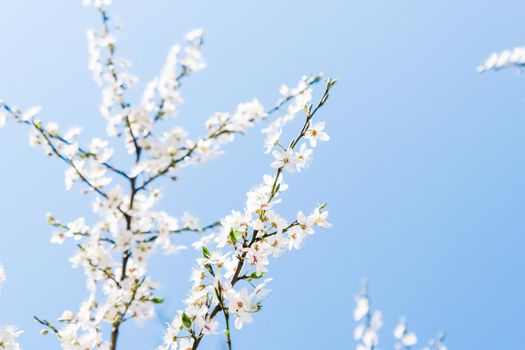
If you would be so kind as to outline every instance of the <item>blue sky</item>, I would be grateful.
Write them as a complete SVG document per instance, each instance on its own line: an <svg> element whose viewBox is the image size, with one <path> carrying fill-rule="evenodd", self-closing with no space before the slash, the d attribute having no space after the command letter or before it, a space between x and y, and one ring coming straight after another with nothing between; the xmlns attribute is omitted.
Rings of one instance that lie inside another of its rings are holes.
<svg viewBox="0 0 525 350"><path fill-rule="evenodd" d="M133 70L144 82L157 73L171 44L192 28L203 27L208 34L204 51L209 67L183 86L185 102L178 121L198 135L206 117L214 112L234 110L236 103L256 97L268 106L275 101L280 83L294 84L302 74L320 71L342 78L322 116L333 139L320 147L309 171L288 178L290 189L281 210L289 214L322 201L328 202L334 228L309 239L303 248L274 262L271 275L273 294L253 324L232 335L237 349L353 349L351 309L362 278L369 279L373 303L385 313L382 349L392 348L391 332L399 316L405 316L421 341L441 330L447 331L449 349L523 348L524 309L524 258L525 138L525 77L514 71L478 75L475 69L491 52L525 44L524 2L507 0L470 2L464 1L246 1L116 1L112 11L126 24L120 52L134 62ZM54 319L66 308L75 309L84 295L82 271L70 269L67 260L75 247L49 245L50 229L45 222L46 211L68 220L87 213L90 202L76 192L63 190L63 165L27 146L27 129L10 124L0 131L1 232L0 257L10 276L0 295L0 324L14 323L26 330L21 340L26 349L57 349L57 342L51 337L41 337L31 315ZM87 70L86 28L98 25L98 17L78 0L0 1L0 97L20 106L43 105L42 118L66 126L85 125L87 135L99 135L105 126L96 113L100 95ZM209 222L243 205L246 190L259 181L272 159L262 154L262 138L256 129L227 148L227 154L205 166L188 170L175 185L166 184L167 193L163 205L174 213L187 209ZM144 325L123 327L122 349L149 349L159 342L164 316L173 313L188 288L188 273L194 254L188 251L174 261L161 256L153 262L153 273L165 283L161 317ZM220 349L220 337L207 342L205 349Z"/></svg>

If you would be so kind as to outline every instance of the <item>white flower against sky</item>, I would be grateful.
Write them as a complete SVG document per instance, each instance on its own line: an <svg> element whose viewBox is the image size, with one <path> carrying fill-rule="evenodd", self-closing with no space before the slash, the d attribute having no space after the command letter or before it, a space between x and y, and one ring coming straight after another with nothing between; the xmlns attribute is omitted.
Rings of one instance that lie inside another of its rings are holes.
<svg viewBox="0 0 525 350"><path fill-rule="evenodd" d="M306 133L305 137L309 140L311 148L312 147L316 147L318 143L318 141L328 141L330 138L328 134L324 131L325 127L325 122L315 122L317 123L312 123L306 132Z"/></svg>
<svg viewBox="0 0 525 350"><path fill-rule="evenodd" d="M196 217L187 212L183 212L183 217L182 219L184 228L190 229L191 230L195 230L200 231L201 227L199 223L199 219Z"/></svg>
<svg viewBox="0 0 525 350"><path fill-rule="evenodd" d="M310 164L311 160L312 160L313 150L307 147L307 146L304 142L300 147L299 151L295 153L296 165L296 170L299 172L303 169L307 168Z"/></svg>
<svg viewBox="0 0 525 350"><path fill-rule="evenodd" d="M275 162L272 162L271 167L276 169L283 168L288 171L292 173L296 171L296 156L293 150L289 148L281 151L274 150L272 153L275 158Z"/></svg>
<svg viewBox="0 0 525 350"><path fill-rule="evenodd" d="M268 132L268 135L265 141L265 153L270 153L273 148L279 143L279 140L282 134L282 129L279 128L279 129Z"/></svg>
<svg viewBox="0 0 525 350"><path fill-rule="evenodd" d="M26 121L28 121L35 117L41 110L41 107L36 106L28 109L24 112L23 112L21 116L21 120Z"/></svg>
<svg viewBox="0 0 525 350"><path fill-rule="evenodd" d="M329 215L328 211L321 211L320 207L316 207L314 211L310 217L311 222L316 225L325 228L329 228L333 225L327 221L328 213Z"/></svg>
<svg viewBox="0 0 525 350"><path fill-rule="evenodd" d="M252 314L258 310L257 304L253 302L253 296L249 294L248 290L246 288L242 288L239 292L232 291L226 294L226 298L230 311L235 314L235 326L237 329L241 329L244 323L250 323L253 321Z"/></svg>

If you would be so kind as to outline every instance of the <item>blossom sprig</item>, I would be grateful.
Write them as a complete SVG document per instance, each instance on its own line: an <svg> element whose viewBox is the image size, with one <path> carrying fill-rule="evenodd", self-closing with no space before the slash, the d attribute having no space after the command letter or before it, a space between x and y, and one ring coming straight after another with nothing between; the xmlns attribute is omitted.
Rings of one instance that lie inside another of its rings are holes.
<svg viewBox="0 0 525 350"><path fill-rule="evenodd" d="M149 143L145 147L151 155L150 159L142 161L139 169L150 175L138 188L139 191L146 189L156 180L165 175L174 174L177 169L196 164L200 164L222 153L221 147L235 139L235 134L242 134L256 122L265 120L271 115L278 112L289 103L295 104L305 100L303 96L315 84L321 80L322 74L318 74L307 77L302 77L300 85L305 87L299 90L295 90L285 98L281 98L271 109L264 111L263 107L256 98L250 102L241 103L233 114L219 112L210 117L205 124L209 134L195 140L186 139L187 134L182 128L177 127L163 134L158 141Z"/></svg>
<svg viewBox="0 0 525 350"><path fill-rule="evenodd" d="M186 300L186 308L179 311L166 330L163 344L158 349L196 349L206 335L218 333L220 325L216 315L223 314L227 348L232 349L230 318L234 318L234 328L241 329L245 323L252 323L253 314L261 310L263 300L267 297L270 291L265 287L272 279L268 278L258 282L267 274L271 256L277 257L290 250L299 248L306 236L315 233L315 227L330 227L326 220L328 213L323 205L317 206L311 215L305 215L301 210L290 224L274 210L274 206L280 202L279 194L287 189L283 176L284 164L276 168L275 176L265 175L262 184L258 185L248 192L246 206L243 212L233 211L222 220L220 230L203 238L204 242L195 246L202 249L202 257L197 260L197 266L192 273L193 288ZM305 106L305 122L297 137L290 142L289 147L292 151L308 133L313 118L327 100L336 80L328 79L324 93L315 108L311 105ZM216 249L210 250L211 244L215 244ZM244 286L237 286L241 281Z"/></svg>
<svg viewBox="0 0 525 350"><path fill-rule="evenodd" d="M19 343L18 343L17 339L23 332L14 326L6 326L4 327L0 327L0 349L5 350L20 350L21 348ZM0 262L0 291L2 286L6 281L7 278L4 266Z"/></svg>
<svg viewBox="0 0 525 350"><path fill-rule="evenodd" d="M193 72L198 72L206 67L201 51L201 47L204 42L204 32L201 28L190 31L186 36L187 46L182 50L179 45L174 45L170 50L159 76L155 78L148 83L143 95L141 104L144 110L154 115L153 121L156 122L167 117L175 116L179 105L183 102L179 90L183 79L189 76ZM185 55L181 57L181 51L184 51Z"/></svg>
<svg viewBox="0 0 525 350"><path fill-rule="evenodd" d="M304 107L310 103L313 95L312 85L316 83L322 79L322 72L317 75L309 76L303 76L295 88L290 88L286 85L282 85L280 91L282 96L275 107L268 113L279 110L284 103L291 102L285 110L285 114L277 118L261 131L266 137L265 143L266 153L269 153L274 146L278 144L283 128L294 120L297 113L299 113Z"/></svg>
<svg viewBox="0 0 525 350"><path fill-rule="evenodd" d="M120 25L113 23L109 14L110 1L86 1L86 5L95 6L102 19L102 30L89 30L87 35L90 58L89 66L94 75L95 81L104 86L100 110L103 116L107 121L107 133L111 136L119 137L124 133L129 152L135 154L137 163L140 159L142 151L151 148L152 142L147 139L152 135L154 124L167 116L175 115L182 98L179 91L182 79L194 72L202 70L206 67L201 51L201 47L203 43L203 31L199 29L189 32L185 37L187 44L182 51L179 45L174 45L171 49L159 76L148 83L139 106L134 106L124 98L124 94L127 89L137 84L138 78L128 73L126 69L132 64L127 60L115 56L117 38L114 33L120 29Z"/></svg>
<svg viewBox="0 0 525 350"><path fill-rule="evenodd" d="M49 156L55 156L65 162L69 167L66 171L65 176L66 189L70 189L75 181L80 181L87 185L88 191L94 191L103 197L107 198L104 188L112 181L107 172L109 171L129 180L129 176L124 171L117 169L114 165L110 164L110 160L113 154L113 150L108 147L108 143L96 138L91 141L90 150L81 148L75 138L81 133L81 128L70 128L64 135L60 135L57 123L51 122L44 125L41 120L36 118L37 115L40 111L40 107L32 107L24 111L17 107L10 106L4 101L0 99L0 115L4 114L4 118L12 117L17 122L31 127L31 131L29 143L33 146L43 146L45 153Z"/></svg>
<svg viewBox="0 0 525 350"><path fill-rule="evenodd" d="M479 65L477 69L479 73L484 72L491 70L498 70L510 67L514 67L520 70L525 67L525 47L517 47L511 50L504 50L498 53L492 53L483 64Z"/></svg>
<svg viewBox="0 0 525 350"><path fill-rule="evenodd" d="M274 146L279 146L282 151L273 151L273 155L276 160L270 165L274 168L278 169L278 176L284 169L290 172L299 172L304 168L308 167L313 151L307 147L306 143L301 144L299 152L296 152L295 149L299 141L303 138L308 139L312 147L317 146L317 139L324 141L329 141L329 136L324 130L325 126L324 122L313 123L312 119L316 112L328 101L330 89L336 84L337 80L328 79L324 93L315 108L311 104L305 105L304 109L306 114L306 120L302 129L297 138L291 141L288 147L281 145L278 140L273 141Z"/></svg>

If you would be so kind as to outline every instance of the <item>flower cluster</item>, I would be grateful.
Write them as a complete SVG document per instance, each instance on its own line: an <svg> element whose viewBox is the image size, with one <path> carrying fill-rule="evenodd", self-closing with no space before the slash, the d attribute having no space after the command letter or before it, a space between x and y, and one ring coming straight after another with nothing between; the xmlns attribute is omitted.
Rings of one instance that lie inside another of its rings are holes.
<svg viewBox="0 0 525 350"><path fill-rule="evenodd" d="M0 329L0 350L20 350L21 348L17 341L17 339L22 332L17 327L13 326L7 326ZM6 275L5 270L2 264L0 264L0 287L5 283L6 279Z"/></svg>
<svg viewBox="0 0 525 350"><path fill-rule="evenodd" d="M40 107L19 108L0 99L0 128L10 119L30 128L29 145L42 148L45 154L66 163L65 186L68 190L80 184L82 194L92 194L92 223L83 216L69 220L61 220L49 213L47 218L54 231L50 239L52 243L74 242L78 250L69 258L72 267L82 269L86 279L87 294L77 311L65 310L58 319L59 325L35 316L36 321L58 337L63 349L116 349L121 325L128 320L143 321L155 316L155 306L164 300L156 294L160 283L150 276L148 269L149 258L157 252L174 255L187 247L176 243L175 235L195 231L202 236L192 245L203 252L192 275L193 289L185 303L187 307L177 315L167 331L165 346L184 348L186 342L196 347L205 335L222 331L217 314L225 314L229 345L229 317L235 318L236 329L252 321L252 316L268 293L266 286L270 279L257 283L267 272L270 258L301 247L303 240L318 227L329 227L325 205L318 205L309 216L300 211L293 220L285 220L273 207L280 202L280 194L288 188L283 179L285 171L299 171L306 168L318 143L329 139L323 122L314 122L313 117L324 104L335 81L328 80L324 94L316 106L309 105L313 95L312 86L321 80L321 75L303 76L296 88L281 87L281 98L268 110L256 99L241 103L231 112L218 112L206 119L204 135L193 139L181 125L159 125L176 115L182 99L180 91L183 80L206 66L201 50L204 35L201 29L192 30L185 37L185 45L173 45L158 76L149 82L137 105L127 99L127 91L137 84L138 79L128 72L131 63L117 54L119 24L114 23L109 13L110 0L84 0L85 5L94 7L102 22L101 28L88 30L89 69L102 90L100 113L106 121L107 139L96 137L84 145L80 142L82 129L77 127L63 130L54 122L43 123L39 118ZM182 168L201 163L221 153L224 145L258 123L283 110L285 115L278 118L264 131L275 140L267 150L274 151L275 160L271 165L277 173L264 176L263 181L248 192L245 208L207 225L200 225L198 218L188 213L174 214L158 209L158 202L164 192L155 183L162 178L175 176ZM285 148L270 130L279 129L278 134L303 108L306 112L305 124L297 137ZM114 158L116 140L122 140L133 159L133 164L129 169L118 166ZM104 336L109 324L111 337ZM240 281L249 284L238 289ZM183 329L189 336L179 335Z"/></svg>

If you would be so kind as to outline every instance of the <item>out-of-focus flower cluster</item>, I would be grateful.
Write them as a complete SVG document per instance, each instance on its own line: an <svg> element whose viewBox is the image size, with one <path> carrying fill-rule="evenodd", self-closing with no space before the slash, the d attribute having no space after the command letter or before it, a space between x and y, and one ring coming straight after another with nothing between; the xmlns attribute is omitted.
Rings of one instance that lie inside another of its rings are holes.
<svg viewBox="0 0 525 350"><path fill-rule="evenodd" d="M354 338L357 342L356 350L377 350L379 345L379 332L383 325L382 314L380 310L372 310L370 299L368 293L368 286L365 282L362 287L361 294L355 297L355 306L353 316L357 324L354 330ZM393 334L396 341L394 348L397 350L407 350L411 349L417 344L418 340L416 334L408 329L407 319L402 317L394 329ZM428 345L421 350L448 350L444 343L445 336L443 332L434 339L429 340Z"/></svg>
<svg viewBox="0 0 525 350"><path fill-rule="evenodd" d="M21 348L17 340L22 332L17 327L13 326L7 326L3 327L0 327L0 349L5 350L20 350ZM0 262L0 289L5 282L7 278L4 266Z"/></svg>
<svg viewBox="0 0 525 350"><path fill-rule="evenodd" d="M501 52L497 53L492 53L484 63L478 66L478 72L483 72L491 70L497 70L509 67L515 67L521 69L525 64L525 47L517 47L511 50L505 50Z"/></svg>

